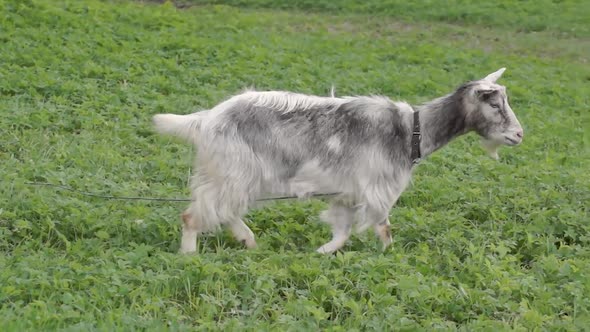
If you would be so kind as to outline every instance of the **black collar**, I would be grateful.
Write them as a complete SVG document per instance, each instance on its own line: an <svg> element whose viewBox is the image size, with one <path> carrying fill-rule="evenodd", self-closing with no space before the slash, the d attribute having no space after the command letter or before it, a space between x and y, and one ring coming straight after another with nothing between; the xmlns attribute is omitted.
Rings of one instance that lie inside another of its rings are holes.
<svg viewBox="0 0 590 332"><path fill-rule="evenodd" d="M421 159L420 143L421 139L420 128L419 115L419 111L414 111L413 116L414 121L413 122L413 131L411 145L411 156L412 164L415 165L419 163Z"/></svg>

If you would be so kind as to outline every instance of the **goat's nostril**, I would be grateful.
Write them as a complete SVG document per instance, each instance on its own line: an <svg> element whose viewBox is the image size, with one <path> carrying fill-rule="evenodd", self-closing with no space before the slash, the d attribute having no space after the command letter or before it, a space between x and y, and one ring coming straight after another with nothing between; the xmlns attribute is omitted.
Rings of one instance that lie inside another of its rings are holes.
<svg viewBox="0 0 590 332"><path fill-rule="evenodd" d="M523 131L521 130L522 131L518 131L516 134L517 137L522 138L523 136Z"/></svg>

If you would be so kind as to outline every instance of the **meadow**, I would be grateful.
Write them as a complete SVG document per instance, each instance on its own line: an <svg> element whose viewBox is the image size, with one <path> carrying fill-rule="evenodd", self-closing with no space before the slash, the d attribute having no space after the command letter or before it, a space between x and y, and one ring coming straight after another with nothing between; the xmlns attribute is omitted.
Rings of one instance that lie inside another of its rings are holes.
<svg viewBox="0 0 590 332"><path fill-rule="evenodd" d="M223 330L234 331L412 331L416 330L511 331L584 331L590 326L590 146L590 34L589 25L590 1L526 1L508 0L479 4L457 0L440 3L425 0L408 3L397 0L342 1L198 0L160 3L153 1L0 0L0 326L3 331ZM187 183L194 152L190 145L155 134L150 120L155 113L188 113L208 108L247 87L328 95L333 84L337 95L381 94L417 104L448 93L464 81L479 78L504 66L508 69L499 82L507 86L512 106L526 132L522 146L501 149L499 162L487 157L475 134L463 136L425 160L414 172L413 183L390 212L394 243L384 253L372 232L353 237L343 250L330 257L314 253L330 236L328 227L318 222L317 213L326 206L322 200L275 202L250 212L247 218L259 244L256 250L246 250L226 232L200 238L196 255L179 255L180 214L187 203L107 200L27 183L48 182L104 195L189 198Z"/></svg>

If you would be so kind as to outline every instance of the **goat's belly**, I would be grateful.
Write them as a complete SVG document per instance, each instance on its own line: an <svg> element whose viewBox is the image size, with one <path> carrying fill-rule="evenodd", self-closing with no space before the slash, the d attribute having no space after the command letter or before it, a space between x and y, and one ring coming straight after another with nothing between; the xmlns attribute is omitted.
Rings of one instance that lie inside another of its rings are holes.
<svg viewBox="0 0 590 332"><path fill-rule="evenodd" d="M305 197L312 194L321 194L339 192L343 191L343 179L342 179L330 169L322 167L317 160L313 160L304 164L288 182L288 186L291 193L300 197Z"/></svg>

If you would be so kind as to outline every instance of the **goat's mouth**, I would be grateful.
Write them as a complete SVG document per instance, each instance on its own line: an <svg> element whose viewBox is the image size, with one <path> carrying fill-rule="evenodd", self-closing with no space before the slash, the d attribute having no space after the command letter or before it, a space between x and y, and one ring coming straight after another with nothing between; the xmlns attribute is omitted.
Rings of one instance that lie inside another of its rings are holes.
<svg viewBox="0 0 590 332"><path fill-rule="evenodd" d="M504 136L504 139L507 144L508 145L513 146L517 145L521 143L521 139L516 139L506 136Z"/></svg>

